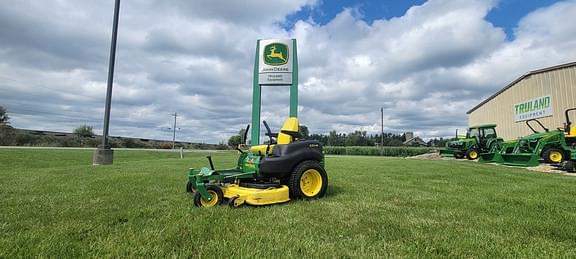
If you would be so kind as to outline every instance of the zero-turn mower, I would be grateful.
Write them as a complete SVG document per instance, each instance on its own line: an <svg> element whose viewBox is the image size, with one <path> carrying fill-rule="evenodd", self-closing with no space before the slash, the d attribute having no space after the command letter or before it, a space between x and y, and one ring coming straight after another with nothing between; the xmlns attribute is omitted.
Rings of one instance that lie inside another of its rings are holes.
<svg viewBox="0 0 576 259"><path fill-rule="evenodd" d="M298 93L296 41L292 40L259 40L257 46L253 90L251 146L246 145L247 135L251 125L248 125L242 137L242 144L238 145L237 149L240 153L236 166L229 169L214 169L212 158L208 156L210 167L196 168L191 168L188 173L188 182L185 190L194 194L194 205L198 207L211 207L222 204L224 200L228 200L228 205L235 208L245 204L252 205L266 205L286 202L292 199L311 199L323 197L326 192L328 184L328 177L324 167L324 156L321 143L315 140L303 140L299 131L299 122L297 117ZM279 132L273 133L267 123L263 121L268 139L267 143L259 145L260 137L260 122L261 89L263 85L290 85L290 113ZM280 71L285 74L279 74L275 72Z"/></svg>

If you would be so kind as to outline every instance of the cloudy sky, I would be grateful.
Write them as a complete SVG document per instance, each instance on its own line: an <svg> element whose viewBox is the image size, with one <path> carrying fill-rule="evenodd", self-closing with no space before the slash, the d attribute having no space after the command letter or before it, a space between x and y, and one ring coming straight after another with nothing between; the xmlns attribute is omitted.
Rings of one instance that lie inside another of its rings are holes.
<svg viewBox="0 0 576 259"><path fill-rule="evenodd" d="M380 107L384 107L384 125L387 132L413 131L422 137L450 136L456 128L464 128L467 124L466 111L522 74L531 70L576 61L576 0L561 1L487 0L372 1L286 0L271 1L261 0L230 1L220 0L123 0L121 5L116 72L113 95L110 135L148 138L171 139L172 112L179 113L177 140L214 143L223 141L250 122L252 73L256 40L270 38L297 38L300 75L300 96L299 117L312 133L325 133L331 130L342 132L361 130L376 134L380 129ZM6 0L0 7L0 105L8 109L13 127L70 132L82 123L94 126L96 133L101 134L112 18L114 0ZM263 90L262 117L276 129L288 114L289 89L285 87L268 87Z"/></svg>

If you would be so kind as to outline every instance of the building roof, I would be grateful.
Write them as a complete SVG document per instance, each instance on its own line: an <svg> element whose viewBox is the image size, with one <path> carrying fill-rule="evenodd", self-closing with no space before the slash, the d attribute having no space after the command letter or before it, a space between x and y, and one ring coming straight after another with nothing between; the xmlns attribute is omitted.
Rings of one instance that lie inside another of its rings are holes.
<svg viewBox="0 0 576 259"><path fill-rule="evenodd" d="M554 66L536 70L531 71L527 73L526 73L510 83L503 88L474 107L468 111L467 110L467 114L469 114L476 110L500 94L513 86L517 83L526 78L532 75L551 71L569 67L576 66L576 62L570 62L572 63L567 63Z"/></svg>
<svg viewBox="0 0 576 259"><path fill-rule="evenodd" d="M417 136L403 142L404 145L409 145L416 144L421 145L425 145L428 144L419 137Z"/></svg>
<svg viewBox="0 0 576 259"><path fill-rule="evenodd" d="M480 124L482 125L478 125L469 127L470 128L493 128L497 126L496 124Z"/></svg>

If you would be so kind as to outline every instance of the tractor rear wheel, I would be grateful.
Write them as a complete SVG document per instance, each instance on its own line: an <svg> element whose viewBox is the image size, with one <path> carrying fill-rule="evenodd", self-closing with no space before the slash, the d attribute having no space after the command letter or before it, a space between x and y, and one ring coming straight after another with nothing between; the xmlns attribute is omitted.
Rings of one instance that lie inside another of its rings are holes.
<svg viewBox="0 0 576 259"><path fill-rule="evenodd" d="M291 174L289 182L289 190L291 198L298 199L300 198L305 199L313 199L323 197L327 189L328 181L327 173L318 161L309 160L300 163Z"/></svg>
<svg viewBox="0 0 576 259"><path fill-rule="evenodd" d="M545 162L550 163L559 163L563 162L565 158L564 153L561 149L555 148L549 148L544 151L543 156Z"/></svg>
<svg viewBox="0 0 576 259"><path fill-rule="evenodd" d="M207 186L207 190L210 195L210 200L203 198L200 193L198 191L194 193L194 205L197 207L214 207L220 205L223 201L223 193L222 191L219 187L211 185Z"/></svg>
<svg viewBox="0 0 576 259"><path fill-rule="evenodd" d="M467 150L466 155L465 153L467 159L469 160L473 160L477 159L479 155L478 150L479 149L474 148L470 148L472 149Z"/></svg>

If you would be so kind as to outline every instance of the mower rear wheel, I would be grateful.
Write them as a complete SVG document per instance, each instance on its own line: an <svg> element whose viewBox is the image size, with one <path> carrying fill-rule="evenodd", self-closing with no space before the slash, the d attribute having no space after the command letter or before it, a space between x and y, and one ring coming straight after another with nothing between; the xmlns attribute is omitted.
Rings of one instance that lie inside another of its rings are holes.
<svg viewBox="0 0 576 259"><path fill-rule="evenodd" d="M298 198L309 199L313 199L323 197L327 189L328 181L327 173L318 161L309 160L300 163L291 174L289 182L289 190L291 198L298 199Z"/></svg>
<svg viewBox="0 0 576 259"><path fill-rule="evenodd" d="M561 149L555 148L550 148L546 150L545 149L543 156L545 162L550 163L560 163L564 161L564 153Z"/></svg>
<svg viewBox="0 0 576 259"><path fill-rule="evenodd" d="M201 196L200 192L195 192L194 195L194 205L197 207L214 207L220 205L223 201L223 194L222 190L218 187L214 186L210 185L212 186L207 186L207 190L211 197L211 199L210 200L206 199Z"/></svg>
<svg viewBox="0 0 576 259"><path fill-rule="evenodd" d="M476 148L472 148L468 150L467 151L465 155L468 160L474 160L478 158L479 154L477 149Z"/></svg>

